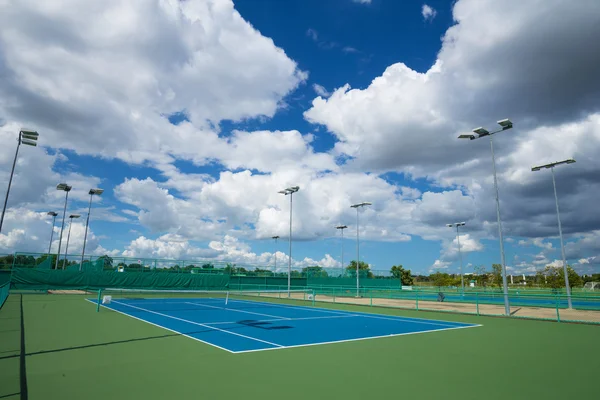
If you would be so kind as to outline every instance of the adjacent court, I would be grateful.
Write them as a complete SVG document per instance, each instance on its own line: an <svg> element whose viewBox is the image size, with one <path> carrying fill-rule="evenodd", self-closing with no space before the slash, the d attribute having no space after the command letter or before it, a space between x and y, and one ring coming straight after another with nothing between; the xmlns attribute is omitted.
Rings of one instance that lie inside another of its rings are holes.
<svg viewBox="0 0 600 400"><path fill-rule="evenodd" d="M378 338L476 327L481 325L423 319L391 316L271 303L267 302L217 297L142 298L132 298L114 299L103 307L129 316L233 353L240 353L289 348Z"/></svg>

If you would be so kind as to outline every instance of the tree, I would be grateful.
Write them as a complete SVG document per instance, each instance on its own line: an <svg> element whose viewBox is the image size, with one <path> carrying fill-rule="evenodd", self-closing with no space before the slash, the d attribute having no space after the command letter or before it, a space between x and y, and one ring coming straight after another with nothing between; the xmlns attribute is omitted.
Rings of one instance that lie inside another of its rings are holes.
<svg viewBox="0 0 600 400"><path fill-rule="evenodd" d="M370 266L366 263L362 261L360 261L358 265L360 277L365 277L372 278L373 274L370 270ZM347 275L351 277L356 277L356 261L352 260L348 266L346 267Z"/></svg>
<svg viewBox="0 0 600 400"><path fill-rule="evenodd" d="M487 271L486 272L486 267L482 265L474 268L476 274L475 279L478 286L486 287L489 283L490 281L490 277Z"/></svg>
<svg viewBox="0 0 600 400"><path fill-rule="evenodd" d="M492 286L502 287L503 285L502 272L502 265L500 264L492 264L491 283Z"/></svg>
<svg viewBox="0 0 600 400"><path fill-rule="evenodd" d="M402 265L397 265L399 266L392 266L391 270L390 271L392 275L396 278L401 280L401 284L404 285L409 286L413 284L413 278L411 275L411 271L409 270L405 270Z"/></svg>
<svg viewBox="0 0 600 400"><path fill-rule="evenodd" d="M202 269L214 269L214 265L211 263L206 263L201 266Z"/></svg>
<svg viewBox="0 0 600 400"><path fill-rule="evenodd" d="M316 266L312 266L303 268L301 272L303 276L310 277L328 277L328 273L322 268L324 267Z"/></svg>
<svg viewBox="0 0 600 400"><path fill-rule="evenodd" d="M451 284L452 279L448 273L442 273L438 271L430 276L435 286L439 287L450 286Z"/></svg>
<svg viewBox="0 0 600 400"><path fill-rule="evenodd" d="M106 255L105 255L98 257L98 260L103 260L104 269L105 268L112 268L113 264L113 260L110 256Z"/></svg>
<svg viewBox="0 0 600 400"><path fill-rule="evenodd" d="M543 273L546 277L545 281L545 285L554 289L560 289L565 287L564 271L562 267L546 266ZM567 271L569 280L569 284L570 288L583 286L583 280L577 273L574 269L567 265Z"/></svg>

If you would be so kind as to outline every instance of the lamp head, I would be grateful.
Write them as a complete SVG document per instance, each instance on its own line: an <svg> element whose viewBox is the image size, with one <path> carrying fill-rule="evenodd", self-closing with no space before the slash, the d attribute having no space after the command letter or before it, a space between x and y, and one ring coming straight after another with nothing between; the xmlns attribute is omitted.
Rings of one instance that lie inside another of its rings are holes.
<svg viewBox="0 0 600 400"><path fill-rule="evenodd" d="M67 192L71 190L72 188L72 186L70 186L65 183L61 183L57 185L57 190L62 190Z"/></svg>
<svg viewBox="0 0 600 400"><path fill-rule="evenodd" d="M508 119L504 119L496 122L502 127L502 131L503 130L511 129L513 127L513 123Z"/></svg>
<svg viewBox="0 0 600 400"><path fill-rule="evenodd" d="M78 218L82 215L76 214L71 214L69 217L71 219Z"/></svg>
<svg viewBox="0 0 600 400"><path fill-rule="evenodd" d="M58 213L51 211L46 213L48 214L46 215L49 215L55 217L59 214Z"/></svg>
<svg viewBox="0 0 600 400"><path fill-rule="evenodd" d="M90 189L89 194L90 195L101 195L104 191L104 189L101 189L98 188L94 189Z"/></svg>
<svg viewBox="0 0 600 400"><path fill-rule="evenodd" d="M39 135L38 132L31 130L25 129L21 129L19 133L21 138L26 139L32 140L34 141L38 140Z"/></svg>

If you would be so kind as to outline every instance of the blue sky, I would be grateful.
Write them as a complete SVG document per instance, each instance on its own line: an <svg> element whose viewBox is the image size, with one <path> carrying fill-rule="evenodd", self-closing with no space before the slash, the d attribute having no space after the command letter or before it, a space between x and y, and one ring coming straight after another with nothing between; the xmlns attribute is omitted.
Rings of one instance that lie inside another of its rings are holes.
<svg viewBox="0 0 600 400"><path fill-rule="evenodd" d="M598 29L579 7L554 30L562 32L572 54L572 66L522 63L524 54L560 54L563 44L521 39L553 32L552 19L540 20L529 4L513 8L469 0L450 1L250 0L230 0L197 0L177 5L179 14L165 6L131 6L116 1L102 12L122 16L117 20L96 22L89 34L73 35L85 7L63 8L47 17L55 29L41 27L20 40L11 40L15 26L1 28L1 49L8 78L0 93L18 99L16 107L0 102L3 141L24 125L39 130L41 148L23 151L16 173L23 182L12 189L6 226L0 234L0 252L45 251L50 225L43 212L61 208L61 198L52 187L61 180L78 186L68 210L85 213L87 190L94 185L107 189L92 211L91 253L118 256L190 259L203 257L269 265L287 255L288 202L276 191L294 183L302 187L296 196L293 259L298 267L315 264L338 268L342 246L334 225L346 223L345 261L355 257L355 215L350 203L371 200L375 206L361 212L361 259L384 271L399 263L418 273L459 270L455 232L444 224L467 220L461 239L466 273L474 266L500 262L489 149L484 141L460 143L455 136L479 125L493 127L496 120L511 117L516 128L495 138L508 270L531 273L560 259L550 175L528 171L533 164L576 156L576 167L556 171L561 196L569 262L585 273L598 270L600 215L590 208L595 198L594 177L600 168L593 153L598 137L598 100L591 84L578 86L576 102L560 91L575 85L565 72L591 62L572 26L589 24L593 36ZM511 11L515 24L498 33L489 24ZM1 153L2 180L7 182L11 149ZM555 92L545 92L544 84L536 84L535 72L556 83ZM83 223L74 224L74 252L81 248ZM27 50L37 51L52 67L31 62ZM26 20L33 12L27 5L10 11ZM269 237L276 234L282 237L277 247ZM61 67L58 63L60 51L68 55ZM154 20L156 27L142 24L141 19ZM557 15L565 4L555 4ZM49 119L43 110L53 110Z"/></svg>

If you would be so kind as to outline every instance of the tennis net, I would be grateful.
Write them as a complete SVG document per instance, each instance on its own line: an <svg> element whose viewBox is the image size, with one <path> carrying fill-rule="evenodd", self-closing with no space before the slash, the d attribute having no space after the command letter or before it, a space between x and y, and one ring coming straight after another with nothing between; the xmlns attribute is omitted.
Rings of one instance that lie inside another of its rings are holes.
<svg viewBox="0 0 600 400"><path fill-rule="evenodd" d="M230 299L238 299L260 301L274 299L283 299L304 300L314 302L314 294L312 289L296 289L288 291L286 290L230 290L226 291L210 290L165 290L147 289L107 288L99 291L98 298L99 301L106 302L106 296L110 296L111 300L127 299L136 300L169 299L224 299L225 303Z"/></svg>

